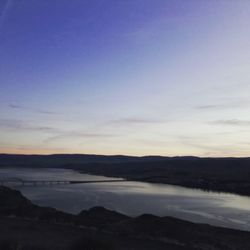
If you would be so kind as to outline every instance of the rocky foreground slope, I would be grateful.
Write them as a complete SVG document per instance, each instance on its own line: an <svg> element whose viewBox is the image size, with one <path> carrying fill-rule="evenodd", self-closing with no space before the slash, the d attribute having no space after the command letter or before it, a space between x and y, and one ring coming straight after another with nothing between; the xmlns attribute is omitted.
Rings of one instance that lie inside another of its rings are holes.
<svg viewBox="0 0 250 250"><path fill-rule="evenodd" d="M62 212L52 208L40 207L33 204L18 191L6 187L0 186L0 250L51 250L76 250L84 249L88 250L103 249L155 249L187 250L198 249L202 250L213 249L234 249L245 250L250 249L250 232L246 232L229 229L215 227L203 224L197 224L170 217L161 217L145 214L135 218L132 218L114 211L108 210L102 207L95 207L75 215Z"/></svg>

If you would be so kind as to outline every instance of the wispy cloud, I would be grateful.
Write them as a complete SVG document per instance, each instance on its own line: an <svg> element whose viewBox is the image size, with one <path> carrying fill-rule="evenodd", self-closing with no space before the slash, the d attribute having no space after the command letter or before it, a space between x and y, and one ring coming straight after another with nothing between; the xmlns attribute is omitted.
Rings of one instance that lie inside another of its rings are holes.
<svg viewBox="0 0 250 250"><path fill-rule="evenodd" d="M120 125L139 124L146 124L159 123L163 122L163 121L151 119L135 118L124 118L122 119L112 120L108 122L109 124Z"/></svg>
<svg viewBox="0 0 250 250"><path fill-rule="evenodd" d="M218 120L210 122L210 124L224 125L237 126L250 126L250 120L246 120L232 119L229 119L225 120Z"/></svg>
<svg viewBox="0 0 250 250"><path fill-rule="evenodd" d="M213 138L209 135L205 135L207 136L202 135L204 136L180 136L176 139L178 139L180 144L188 146L188 147L194 149L197 153L197 150L201 152L201 154L205 156L205 155L210 156L208 155L218 156L222 156L229 153L230 152L236 152L238 149L237 153L241 153L240 149L236 148L234 144L227 142L221 143L223 144L218 144L218 142L214 142L214 141L210 139Z"/></svg>
<svg viewBox="0 0 250 250"><path fill-rule="evenodd" d="M204 144L204 142L207 142L208 138L205 136L177 136L176 139L180 144L182 144L186 145L190 147L206 149L214 149L214 147L209 145Z"/></svg>
<svg viewBox="0 0 250 250"><path fill-rule="evenodd" d="M60 114L52 111L50 111L37 108L29 107L28 107L20 105L12 104L10 104L7 106L13 109L17 109L29 111L42 114L53 115L57 115Z"/></svg>
<svg viewBox="0 0 250 250"><path fill-rule="evenodd" d="M224 104L210 104L206 105L199 105L194 108L204 110L212 109L216 109L227 108L228 106Z"/></svg>
<svg viewBox="0 0 250 250"><path fill-rule="evenodd" d="M76 139L95 139L104 138L108 138L113 137L118 135L107 133L97 133L89 132L75 131L71 131L69 132L64 132L58 133L58 135L50 137L45 140L44 139L44 143L50 143L59 140L67 139L71 138Z"/></svg>
<svg viewBox="0 0 250 250"><path fill-rule="evenodd" d="M19 145L5 144L1 144L0 147L1 152L4 153L6 152L7 153L27 154L27 152L30 154L45 154L64 153L68 153L72 150L71 149L63 147L50 147L39 145ZM75 154L75 151L74 152Z"/></svg>
<svg viewBox="0 0 250 250"><path fill-rule="evenodd" d="M23 131L35 131L47 133L57 133L60 131L57 129L52 127L46 126L38 126L32 125L26 122L20 120L4 119L0 119L0 128L7 130L16 131L18 132Z"/></svg>
<svg viewBox="0 0 250 250"><path fill-rule="evenodd" d="M113 133L109 133L93 132L92 130L88 131L81 130L69 131L62 130L55 127L45 126L37 126L30 122L12 119L0 119L0 130L8 132L24 132L29 133L34 132L41 133L45 135L46 135L50 136L42 142L46 144L48 143L52 143L59 140L77 139L81 140L88 139L105 139L113 137L118 136L117 134Z"/></svg>
<svg viewBox="0 0 250 250"><path fill-rule="evenodd" d="M0 31L4 23L10 9L12 5L12 0L6 0L6 2L3 8L3 9L0 14Z"/></svg>
<svg viewBox="0 0 250 250"><path fill-rule="evenodd" d="M227 109L236 108L249 107L250 103L249 98L244 99L242 98L238 98L240 99L230 100L222 100L221 102L215 103L210 104L212 103L202 105L198 105L194 107L195 109L206 110L214 110Z"/></svg>

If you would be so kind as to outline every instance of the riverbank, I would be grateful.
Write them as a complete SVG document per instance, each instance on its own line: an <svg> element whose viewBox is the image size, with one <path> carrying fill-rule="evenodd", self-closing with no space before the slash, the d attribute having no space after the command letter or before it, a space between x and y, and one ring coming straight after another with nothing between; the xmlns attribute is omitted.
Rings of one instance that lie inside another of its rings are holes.
<svg viewBox="0 0 250 250"><path fill-rule="evenodd" d="M150 156L141 157L125 156L82 155L16 155L0 154L0 167L35 168L63 168L76 170L83 173L113 177L119 177L132 180L168 184L172 184L186 187L197 188L205 190L214 191L225 192L243 195L250 196L250 158L210 158L188 157L172 157Z"/></svg>
<svg viewBox="0 0 250 250"><path fill-rule="evenodd" d="M56 210L56 209L34 205L19 192L9 188L4 187L0 187L0 245L4 250L13 249L19 249L26 250L30 249L51 250L73 250L82 249L83 246L89 244L91 249L155 249L187 250L198 249L230 249L241 250L250 249L250 243L248 240L250 236L250 232L216 227L211 226L204 224L193 223L170 217L160 217L146 214L136 217L131 217L100 207L96 207L88 210L84 210L78 214L74 215ZM20 247L14 248L13 244Z"/></svg>
<svg viewBox="0 0 250 250"><path fill-rule="evenodd" d="M185 159L181 158L171 158L166 160L142 162L100 163L78 164L71 164L63 166L66 168L73 169L86 174L100 175L102 176L123 178L128 180L155 183L175 185L184 187L193 188L209 191L221 192L241 195L250 197L250 162L248 158L243 159L235 158L208 159L204 158L191 158Z"/></svg>

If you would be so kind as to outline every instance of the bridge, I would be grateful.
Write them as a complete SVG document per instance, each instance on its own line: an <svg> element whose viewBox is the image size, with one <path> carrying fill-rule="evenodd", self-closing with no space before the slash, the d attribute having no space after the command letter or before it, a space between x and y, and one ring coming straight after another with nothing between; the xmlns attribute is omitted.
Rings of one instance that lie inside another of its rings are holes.
<svg viewBox="0 0 250 250"><path fill-rule="evenodd" d="M120 180L115 179L103 180L60 180L25 180L18 178L9 178L7 179L0 179L0 185L27 186L43 186L56 185L81 184L96 183L100 183L119 182L128 182L129 180L122 179Z"/></svg>
<svg viewBox="0 0 250 250"><path fill-rule="evenodd" d="M121 182L138 181L147 182L151 182L155 179L167 179L167 176L146 176L148 177L141 178L137 178L133 180L131 179L121 179L91 180L24 180L20 178L12 178L0 179L0 186L2 185L21 186L41 186L58 185L79 184L98 183L102 183Z"/></svg>

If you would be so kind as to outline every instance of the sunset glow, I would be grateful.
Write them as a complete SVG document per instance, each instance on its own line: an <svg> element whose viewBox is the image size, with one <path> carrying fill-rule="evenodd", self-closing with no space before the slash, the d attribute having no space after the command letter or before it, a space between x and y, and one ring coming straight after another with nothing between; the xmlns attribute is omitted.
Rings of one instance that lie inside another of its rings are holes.
<svg viewBox="0 0 250 250"><path fill-rule="evenodd" d="M43 1L0 0L0 153L42 154L65 153L152 155L249 156L250 142L250 34L249 30L250 18L250 1L246 0L235 1L231 0L190 1L176 0L111 0L107 1L95 0L65 0Z"/></svg>

